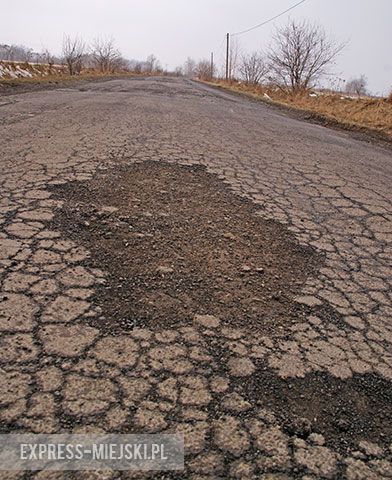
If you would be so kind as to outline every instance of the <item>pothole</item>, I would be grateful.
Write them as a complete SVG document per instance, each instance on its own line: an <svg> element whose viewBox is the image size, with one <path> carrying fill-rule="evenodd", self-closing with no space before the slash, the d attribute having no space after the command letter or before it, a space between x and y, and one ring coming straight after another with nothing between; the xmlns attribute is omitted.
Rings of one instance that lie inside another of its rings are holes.
<svg viewBox="0 0 392 480"><path fill-rule="evenodd" d="M97 288L95 301L103 310L102 316L96 320L101 329L132 328L136 326L154 326L171 327L189 321L196 313L216 315L226 324L270 331L287 328L305 313L292 299L309 276L315 274L322 260L312 249L300 246L286 229L278 223L262 219L257 213L259 209L253 203L234 194L223 182L200 166L182 166L160 162L145 162L127 166L116 167L113 171L98 174L89 182L75 182L52 188L64 202L64 207L55 214L54 226L91 252L91 266L103 269L107 276L106 284Z"/></svg>

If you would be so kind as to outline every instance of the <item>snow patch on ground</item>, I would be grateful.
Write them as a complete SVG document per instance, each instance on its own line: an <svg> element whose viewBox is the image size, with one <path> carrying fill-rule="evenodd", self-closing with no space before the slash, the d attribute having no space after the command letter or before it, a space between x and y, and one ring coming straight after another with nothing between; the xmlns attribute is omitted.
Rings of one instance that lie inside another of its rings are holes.
<svg viewBox="0 0 392 480"><path fill-rule="evenodd" d="M35 64L27 62L20 62L0 61L0 79L6 79L27 78L47 76L50 74L60 75L65 73L65 67L61 65Z"/></svg>

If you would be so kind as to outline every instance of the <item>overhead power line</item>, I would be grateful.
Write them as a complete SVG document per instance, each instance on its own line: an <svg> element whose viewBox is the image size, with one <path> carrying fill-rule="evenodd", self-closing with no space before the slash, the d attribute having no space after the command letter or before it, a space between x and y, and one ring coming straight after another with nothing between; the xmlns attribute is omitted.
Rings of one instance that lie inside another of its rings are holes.
<svg viewBox="0 0 392 480"><path fill-rule="evenodd" d="M306 1L307 0L302 0L300 1L284 11L267 20L264 21L252 27L242 31L230 34L230 36L236 36L241 35L247 33L264 25L274 20L295 8Z"/></svg>

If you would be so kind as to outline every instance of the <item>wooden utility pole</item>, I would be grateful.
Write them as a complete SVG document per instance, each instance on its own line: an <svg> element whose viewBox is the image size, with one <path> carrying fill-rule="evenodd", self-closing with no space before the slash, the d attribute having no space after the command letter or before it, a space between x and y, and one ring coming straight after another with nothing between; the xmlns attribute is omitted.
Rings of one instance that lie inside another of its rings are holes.
<svg viewBox="0 0 392 480"><path fill-rule="evenodd" d="M229 79L229 51L230 35L231 34L227 33L226 38L226 81L230 80Z"/></svg>
<svg viewBox="0 0 392 480"><path fill-rule="evenodd" d="M211 81L214 77L214 55L212 51L211 53L211 62L210 67L211 77Z"/></svg>

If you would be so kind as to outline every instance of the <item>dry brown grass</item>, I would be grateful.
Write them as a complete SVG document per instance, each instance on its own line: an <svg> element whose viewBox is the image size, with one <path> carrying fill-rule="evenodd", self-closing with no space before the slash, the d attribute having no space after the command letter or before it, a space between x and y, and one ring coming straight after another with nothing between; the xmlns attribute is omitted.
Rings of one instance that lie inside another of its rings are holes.
<svg viewBox="0 0 392 480"><path fill-rule="evenodd" d="M279 89L269 88L261 86L249 86L235 82L228 83L220 81L213 83L229 90L243 93L252 97L265 101L276 103L317 115L334 124L338 123L348 128L363 128L370 129L388 136L392 139L392 92L388 98L382 99L377 99L368 97L358 98L350 98L344 94L319 92L316 96L312 96L307 92L293 95L291 92L283 91Z"/></svg>

